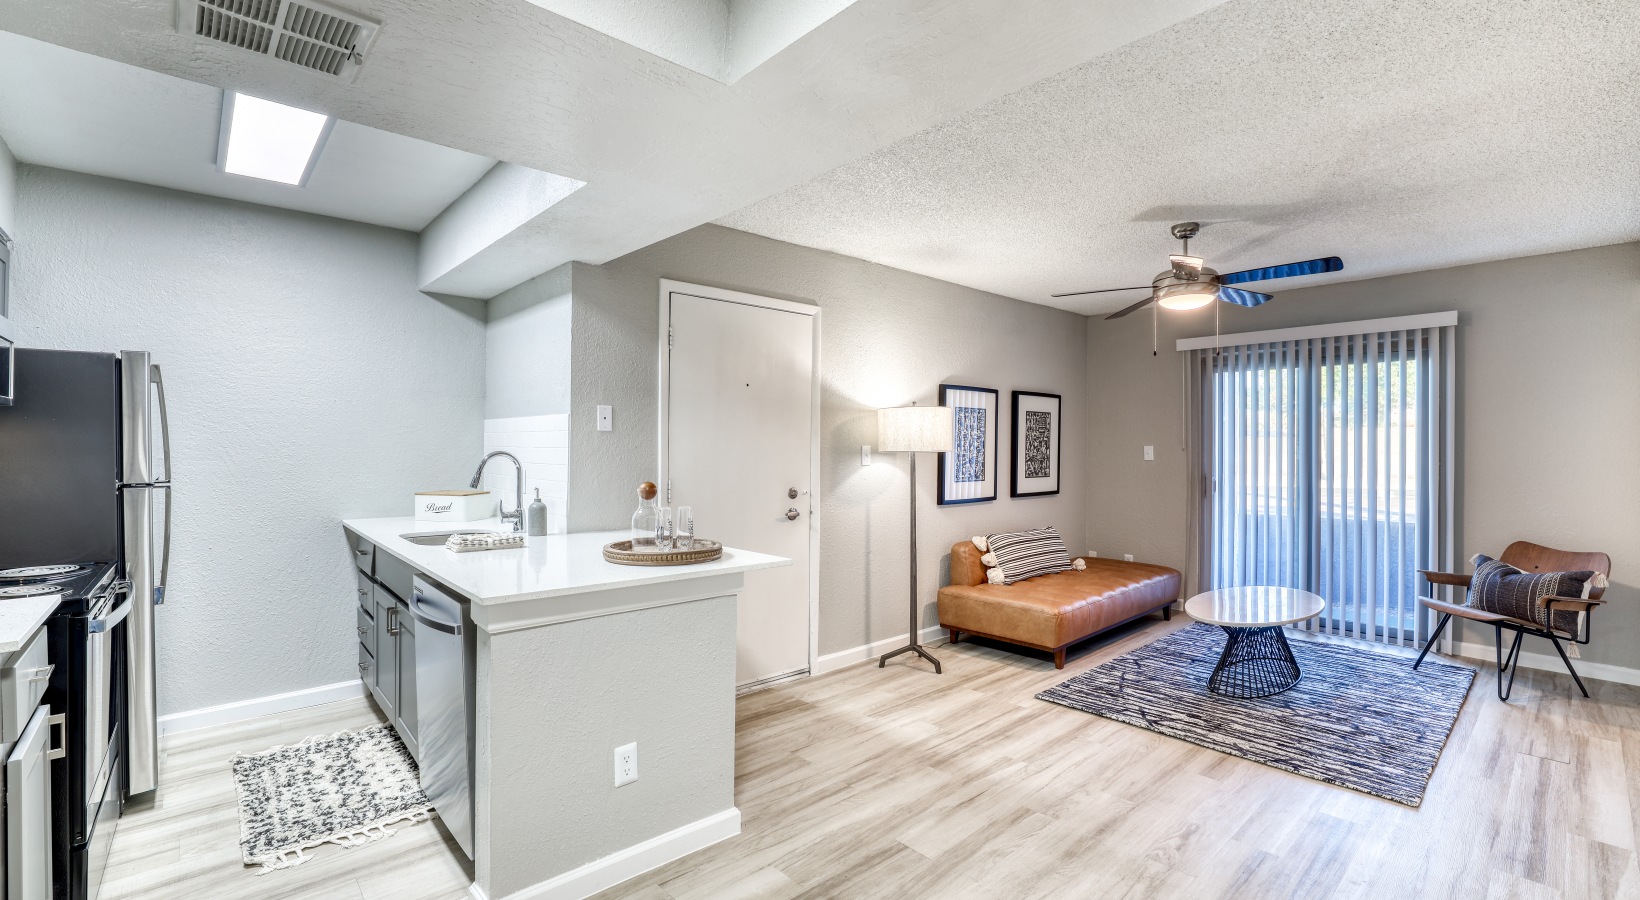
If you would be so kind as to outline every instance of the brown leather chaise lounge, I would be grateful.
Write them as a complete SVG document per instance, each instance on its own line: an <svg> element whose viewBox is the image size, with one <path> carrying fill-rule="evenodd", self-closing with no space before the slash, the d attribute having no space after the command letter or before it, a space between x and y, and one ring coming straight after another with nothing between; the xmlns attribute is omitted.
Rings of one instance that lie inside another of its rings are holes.
<svg viewBox="0 0 1640 900"><path fill-rule="evenodd" d="M1087 569L1040 576L1008 585L988 584L980 552L969 540L953 545L951 559L951 583L938 591L939 622L955 644L963 633L1053 652L1055 667L1063 669L1067 646L1159 609L1170 619L1170 605L1178 599L1182 573L1164 566L1099 558L1086 558Z"/></svg>

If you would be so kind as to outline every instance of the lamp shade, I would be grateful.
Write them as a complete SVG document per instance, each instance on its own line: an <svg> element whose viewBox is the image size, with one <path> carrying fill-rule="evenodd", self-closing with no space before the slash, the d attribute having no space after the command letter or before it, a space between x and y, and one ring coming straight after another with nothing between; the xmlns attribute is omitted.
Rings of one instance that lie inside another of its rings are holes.
<svg viewBox="0 0 1640 900"><path fill-rule="evenodd" d="M879 425L878 448L879 452L944 452L953 450L954 416L952 408L936 406L924 407L913 407L879 409Z"/></svg>

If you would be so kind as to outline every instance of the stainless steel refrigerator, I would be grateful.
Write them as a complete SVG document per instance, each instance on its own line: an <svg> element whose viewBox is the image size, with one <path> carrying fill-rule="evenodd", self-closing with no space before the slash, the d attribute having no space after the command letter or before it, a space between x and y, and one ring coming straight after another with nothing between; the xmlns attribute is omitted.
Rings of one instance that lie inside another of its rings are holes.
<svg viewBox="0 0 1640 900"><path fill-rule="evenodd" d="M171 541L171 455L162 372L145 350L112 354L18 348L15 353L14 404L0 410L0 568L117 562L120 576L130 583L130 610L124 618L126 678L123 720L127 793L138 796L155 790L159 780L154 611L164 601Z"/></svg>

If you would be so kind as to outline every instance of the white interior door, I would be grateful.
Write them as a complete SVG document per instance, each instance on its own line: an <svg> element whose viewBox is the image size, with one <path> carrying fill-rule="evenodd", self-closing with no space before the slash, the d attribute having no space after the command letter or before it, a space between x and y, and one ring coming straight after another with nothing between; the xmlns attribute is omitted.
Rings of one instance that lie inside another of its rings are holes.
<svg viewBox="0 0 1640 900"><path fill-rule="evenodd" d="M745 589L738 604L737 683L743 686L808 671L810 650L811 482L814 430L815 317L810 314L668 291L670 345L665 450L670 505L694 507L698 534L732 546L794 559L793 566L747 573Z"/></svg>

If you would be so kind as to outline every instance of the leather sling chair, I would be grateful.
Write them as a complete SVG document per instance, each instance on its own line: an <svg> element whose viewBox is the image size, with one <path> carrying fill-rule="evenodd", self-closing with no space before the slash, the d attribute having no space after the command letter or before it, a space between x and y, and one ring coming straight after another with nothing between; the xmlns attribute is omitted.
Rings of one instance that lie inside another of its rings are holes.
<svg viewBox="0 0 1640 900"><path fill-rule="evenodd" d="M1562 646L1562 638L1580 644L1589 644L1591 612L1600 603L1605 587L1591 587L1588 598L1544 597L1538 603L1548 611L1581 612L1579 634L1565 635L1530 621L1425 597L1418 600L1424 607L1440 613L1439 623L1414 666L1415 670L1439 638L1453 616L1494 626L1497 651L1498 689L1500 700L1508 701L1518 665L1521 642L1525 635L1547 638L1555 647L1584 697L1590 696ZM1606 553L1563 551L1524 541L1515 541L1498 559L1525 572L1552 572L1593 571L1609 579L1611 563ZM1473 576L1419 570L1430 584L1462 587L1467 594ZM1502 632L1506 629L1516 633L1507 657L1504 652ZM1507 672L1507 685L1502 677Z"/></svg>

